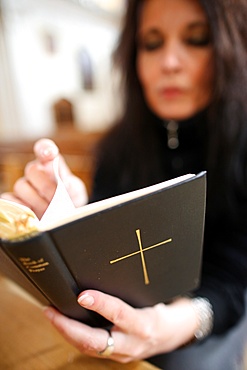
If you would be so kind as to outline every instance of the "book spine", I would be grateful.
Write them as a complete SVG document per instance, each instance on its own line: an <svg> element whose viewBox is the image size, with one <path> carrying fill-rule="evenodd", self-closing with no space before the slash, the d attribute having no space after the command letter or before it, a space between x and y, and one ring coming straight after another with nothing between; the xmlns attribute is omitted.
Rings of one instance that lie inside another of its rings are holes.
<svg viewBox="0 0 247 370"><path fill-rule="evenodd" d="M14 242L1 240L1 244L5 252L11 259L28 278L32 283L45 297L49 302L63 314L72 318L89 324L93 324L92 316L90 312L82 308L77 302L77 297L80 292L80 289L71 273L64 262L48 233L44 232L38 234L34 237L20 241Z"/></svg>

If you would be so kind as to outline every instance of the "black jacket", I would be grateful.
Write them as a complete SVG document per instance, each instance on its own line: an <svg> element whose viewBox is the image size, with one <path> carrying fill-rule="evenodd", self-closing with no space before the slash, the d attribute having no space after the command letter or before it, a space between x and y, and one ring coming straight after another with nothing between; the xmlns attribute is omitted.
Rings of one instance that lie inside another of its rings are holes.
<svg viewBox="0 0 247 370"><path fill-rule="evenodd" d="M169 149L167 143L167 132L166 125L160 121L155 124L143 140L142 144L129 132L122 126L113 130L103 141L100 147L97 163L92 196L91 201L99 200L188 173L197 173L204 170L208 170L208 188L211 189L207 152L208 144L207 123L204 115L200 114L192 119L179 123L178 135L179 145L177 149ZM202 280L200 288L194 294L200 296L207 297L213 305L214 313L214 324L213 333L219 334L224 332L238 321L244 311L244 294L247 284L247 202L245 197L238 193L234 210L229 206L225 198L226 186L220 179L214 181L213 191L208 191L205 232Z"/></svg>

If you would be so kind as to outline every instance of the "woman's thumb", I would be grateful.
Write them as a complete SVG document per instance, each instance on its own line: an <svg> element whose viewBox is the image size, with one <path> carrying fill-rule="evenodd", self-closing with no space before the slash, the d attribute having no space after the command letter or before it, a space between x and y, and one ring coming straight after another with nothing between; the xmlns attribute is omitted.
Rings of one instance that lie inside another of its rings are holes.
<svg viewBox="0 0 247 370"><path fill-rule="evenodd" d="M59 154L59 150L56 144L51 140L46 138L41 138L43 139L39 139L34 145L34 152L38 160L39 160L43 163L50 161L51 161Z"/></svg>

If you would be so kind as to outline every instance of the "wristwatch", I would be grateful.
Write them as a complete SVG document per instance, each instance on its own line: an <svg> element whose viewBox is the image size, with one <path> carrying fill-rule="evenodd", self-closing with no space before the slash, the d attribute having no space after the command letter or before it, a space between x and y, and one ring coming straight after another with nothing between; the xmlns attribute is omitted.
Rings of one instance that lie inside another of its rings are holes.
<svg viewBox="0 0 247 370"><path fill-rule="evenodd" d="M208 299L200 297L197 297L192 299L192 304L198 318L199 325L195 333L194 334L196 340L202 340L211 333L213 326L213 311L212 306Z"/></svg>

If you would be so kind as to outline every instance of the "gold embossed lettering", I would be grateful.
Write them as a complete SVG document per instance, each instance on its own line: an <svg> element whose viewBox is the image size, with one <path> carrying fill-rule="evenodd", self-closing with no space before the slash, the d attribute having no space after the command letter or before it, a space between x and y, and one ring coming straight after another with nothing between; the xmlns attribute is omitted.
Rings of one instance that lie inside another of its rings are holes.
<svg viewBox="0 0 247 370"><path fill-rule="evenodd" d="M32 260L31 258L27 257L21 257L23 258L19 258L19 260L26 269L31 273L36 273L45 271L46 267L49 266L49 262L46 262L43 257L37 260Z"/></svg>

